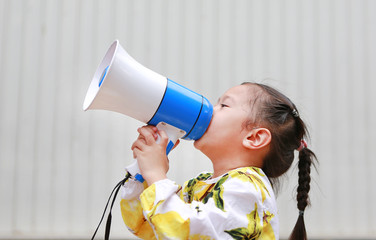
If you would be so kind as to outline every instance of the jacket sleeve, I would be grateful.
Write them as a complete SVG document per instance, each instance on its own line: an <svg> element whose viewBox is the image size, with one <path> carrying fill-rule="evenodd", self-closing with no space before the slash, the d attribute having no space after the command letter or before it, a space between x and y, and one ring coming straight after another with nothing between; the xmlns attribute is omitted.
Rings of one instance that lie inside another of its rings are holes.
<svg viewBox="0 0 376 240"><path fill-rule="evenodd" d="M150 223L153 227L158 239L253 239L261 236L263 230L268 223L274 216L274 210L265 209L263 205L265 194L258 190L256 185L237 179L233 179L215 187L213 191L203 199L197 199L189 203L184 202L178 195L180 187L170 180L166 179L157 182L145 189L140 196L141 206L144 212L144 216Z"/></svg>
<svg viewBox="0 0 376 240"><path fill-rule="evenodd" d="M128 179L122 187L122 192L120 204L122 216L124 222L129 230L135 235L142 239L156 239L152 228L148 221L144 218L143 211L141 205L140 199L140 195L147 186L146 182L142 183L133 179Z"/></svg>

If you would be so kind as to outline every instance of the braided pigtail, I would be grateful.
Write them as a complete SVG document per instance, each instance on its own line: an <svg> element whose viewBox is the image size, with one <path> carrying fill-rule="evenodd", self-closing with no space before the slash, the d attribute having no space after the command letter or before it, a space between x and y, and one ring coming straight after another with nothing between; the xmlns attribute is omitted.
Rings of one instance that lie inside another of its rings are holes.
<svg viewBox="0 0 376 240"><path fill-rule="evenodd" d="M304 213L305 209L310 203L308 194L310 190L310 183L311 179L310 175L311 169L311 165L315 163L313 162L316 158L315 154L311 150L307 148L305 142L302 142L303 147L299 147L299 158L298 167L299 171L298 173L299 177L298 180L299 184L297 190L297 207L299 210L299 216L296 223L294 228L288 240L307 240L307 235L304 220Z"/></svg>
<svg viewBox="0 0 376 240"><path fill-rule="evenodd" d="M274 190L278 190L279 177L286 173L293 163L295 157L294 150L299 151L299 160L298 164L299 184L297 190L297 206L299 210L299 216L295 226L290 236L289 240L306 240L307 237L304 220L304 212L309 203L309 196L311 176L310 178L311 167L317 160L315 154L307 147L307 143L302 139L308 139L309 135L307 128L300 115L296 107L290 99L277 90L267 85L256 83L243 83L243 85L256 86L251 93L253 97L251 102L252 112L257 112L249 118L247 125L254 126L254 125L267 127L270 131L272 135L269 151L263 159L263 165L262 169L269 179L272 184Z"/></svg>

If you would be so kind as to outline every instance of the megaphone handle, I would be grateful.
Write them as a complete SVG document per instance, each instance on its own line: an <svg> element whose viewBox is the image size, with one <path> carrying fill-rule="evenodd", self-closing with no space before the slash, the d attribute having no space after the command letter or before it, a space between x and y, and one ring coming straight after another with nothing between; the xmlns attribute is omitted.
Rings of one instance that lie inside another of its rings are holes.
<svg viewBox="0 0 376 240"><path fill-rule="evenodd" d="M176 143L178 139L182 137L186 134L185 131L184 131L166 123L162 122L159 122L156 127L160 130L161 130L165 131L169 139L166 151L167 156L171 150ZM137 180L142 183L144 182L144 179L141 174L137 161L137 159L135 159L135 161L130 165L126 167L126 170ZM159 143L159 137L158 135L157 143Z"/></svg>

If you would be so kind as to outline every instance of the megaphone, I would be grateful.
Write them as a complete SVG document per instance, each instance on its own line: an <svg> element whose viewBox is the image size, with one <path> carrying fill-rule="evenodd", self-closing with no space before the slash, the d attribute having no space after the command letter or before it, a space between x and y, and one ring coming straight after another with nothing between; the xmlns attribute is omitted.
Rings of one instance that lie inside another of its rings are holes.
<svg viewBox="0 0 376 240"><path fill-rule="evenodd" d="M132 58L123 48L116 39L109 48L99 66L96 70L86 95L83 106L83 110L99 109L117 112L131 117L147 124L156 126L165 131L169 137L169 141L166 151L167 155L178 139L195 140L199 139L205 132L212 118L213 108L211 103L203 96L157 73L145 67ZM126 169L134 176L138 176L140 181L144 181L143 180L136 162Z"/></svg>

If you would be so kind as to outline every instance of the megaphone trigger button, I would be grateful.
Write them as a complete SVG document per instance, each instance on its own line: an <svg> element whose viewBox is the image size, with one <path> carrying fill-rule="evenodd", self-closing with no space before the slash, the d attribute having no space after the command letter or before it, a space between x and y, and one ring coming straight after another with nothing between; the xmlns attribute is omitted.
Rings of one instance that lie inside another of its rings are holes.
<svg viewBox="0 0 376 240"><path fill-rule="evenodd" d="M144 179L141 174L137 173L134 177L136 180L142 183L144 182Z"/></svg>

